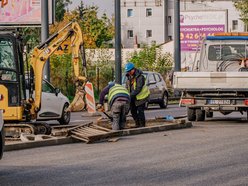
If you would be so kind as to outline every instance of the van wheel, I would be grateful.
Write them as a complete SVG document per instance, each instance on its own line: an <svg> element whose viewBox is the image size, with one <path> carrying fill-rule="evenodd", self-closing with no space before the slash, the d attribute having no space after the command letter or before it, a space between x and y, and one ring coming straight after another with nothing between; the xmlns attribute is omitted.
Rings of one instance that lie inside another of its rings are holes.
<svg viewBox="0 0 248 186"><path fill-rule="evenodd" d="M196 121L204 121L205 119L205 110L197 109L196 110Z"/></svg>
<svg viewBox="0 0 248 186"><path fill-rule="evenodd" d="M159 104L160 106L160 108L167 108L168 102L168 94L165 92L164 92L162 100Z"/></svg>
<svg viewBox="0 0 248 186"><path fill-rule="evenodd" d="M70 111L66 111L66 109L70 106L67 104L65 104L63 108L62 114L60 119L58 121L61 125L65 125L69 124L70 120L71 112Z"/></svg>
<svg viewBox="0 0 248 186"><path fill-rule="evenodd" d="M196 113L195 109L189 108L187 108L187 116L189 121L195 121L196 119Z"/></svg>

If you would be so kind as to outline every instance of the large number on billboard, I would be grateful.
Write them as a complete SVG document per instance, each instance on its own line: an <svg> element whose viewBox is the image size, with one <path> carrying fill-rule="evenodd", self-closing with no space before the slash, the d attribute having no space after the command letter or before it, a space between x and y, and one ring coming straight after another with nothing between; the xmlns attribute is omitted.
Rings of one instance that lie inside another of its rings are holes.
<svg viewBox="0 0 248 186"><path fill-rule="evenodd" d="M200 42L204 37L213 35L215 33L224 32L226 31L227 19L227 12L225 11L182 11L180 14L180 31L181 47L181 51L195 51L199 48Z"/></svg>

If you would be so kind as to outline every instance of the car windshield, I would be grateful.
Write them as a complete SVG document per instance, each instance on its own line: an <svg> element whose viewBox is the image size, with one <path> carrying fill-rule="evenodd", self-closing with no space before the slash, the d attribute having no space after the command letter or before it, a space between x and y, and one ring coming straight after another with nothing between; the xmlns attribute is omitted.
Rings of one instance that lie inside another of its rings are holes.
<svg viewBox="0 0 248 186"><path fill-rule="evenodd" d="M247 52L248 47L244 44L226 44L224 45L210 45L208 51L208 60L213 61L217 61L226 60L233 61L242 58L247 58L248 56L248 50Z"/></svg>

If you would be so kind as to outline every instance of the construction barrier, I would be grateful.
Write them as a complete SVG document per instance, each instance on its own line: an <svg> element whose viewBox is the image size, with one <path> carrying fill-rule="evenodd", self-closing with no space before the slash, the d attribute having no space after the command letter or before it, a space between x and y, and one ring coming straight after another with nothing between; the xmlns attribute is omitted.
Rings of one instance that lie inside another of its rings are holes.
<svg viewBox="0 0 248 186"><path fill-rule="evenodd" d="M87 109L88 113L95 113L96 111L95 100L94 96L94 92L92 83L88 82L87 82L85 86L86 96Z"/></svg>

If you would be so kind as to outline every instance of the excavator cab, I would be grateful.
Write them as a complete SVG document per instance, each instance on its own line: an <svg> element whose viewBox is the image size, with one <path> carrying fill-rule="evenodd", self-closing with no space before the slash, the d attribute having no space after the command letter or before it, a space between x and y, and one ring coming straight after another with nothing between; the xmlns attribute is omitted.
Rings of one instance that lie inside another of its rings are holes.
<svg viewBox="0 0 248 186"><path fill-rule="evenodd" d="M3 109L4 115L4 120L19 121L25 121L28 117L24 113L24 109L23 105L26 98L25 87L24 64L22 55L23 55L22 51L21 42L16 35L12 33L8 33L2 34L0 32L0 109Z"/></svg>

